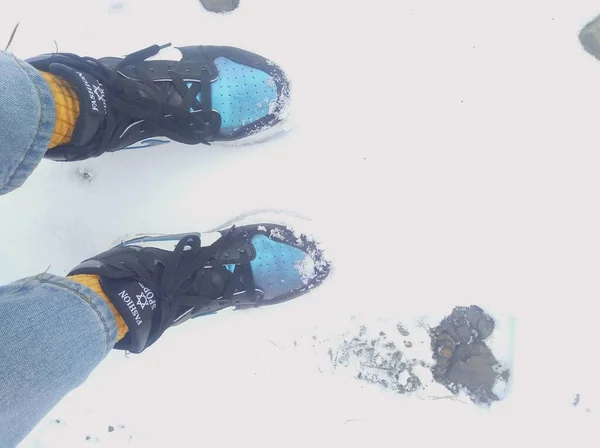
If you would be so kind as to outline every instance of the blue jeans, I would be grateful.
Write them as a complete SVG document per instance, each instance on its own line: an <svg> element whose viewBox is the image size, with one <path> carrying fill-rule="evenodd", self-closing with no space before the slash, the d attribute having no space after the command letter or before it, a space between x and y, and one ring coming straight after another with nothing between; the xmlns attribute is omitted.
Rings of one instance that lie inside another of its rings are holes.
<svg viewBox="0 0 600 448"><path fill-rule="evenodd" d="M61 398L84 381L90 373L114 346L116 339L116 324L113 314L104 300L88 288L64 278L46 274L42 274L0 287L0 447L15 447ZM21 186L39 163L48 147L54 126L55 108L52 94L46 82L33 67L5 52L0 52L0 183L0 196Z"/></svg>

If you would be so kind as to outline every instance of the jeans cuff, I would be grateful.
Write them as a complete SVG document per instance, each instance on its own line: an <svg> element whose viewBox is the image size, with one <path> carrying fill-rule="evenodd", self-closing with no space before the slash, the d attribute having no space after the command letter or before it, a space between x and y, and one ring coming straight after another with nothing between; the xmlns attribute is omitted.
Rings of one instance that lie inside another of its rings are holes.
<svg viewBox="0 0 600 448"><path fill-rule="evenodd" d="M13 58L15 64L19 65L31 82L38 95L40 115L35 136L24 154L21 162L4 185L0 186L0 195L7 193L21 186L41 161L47 151L55 126L56 114L54 98L51 90L48 84L45 80L34 67L27 63L18 59L11 54L6 54L2 56Z"/></svg>
<svg viewBox="0 0 600 448"><path fill-rule="evenodd" d="M111 351L116 343L117 331L116 321L113 313L104 299L91 289L81 284L64 277L62 277L51 274L44 273L24 280L23 282L32 281L38 281L42 283L50 284L63 289L67 290L78 297L90 306L90 307L96 314L104 330L106 341L106 353Z"/></svg>

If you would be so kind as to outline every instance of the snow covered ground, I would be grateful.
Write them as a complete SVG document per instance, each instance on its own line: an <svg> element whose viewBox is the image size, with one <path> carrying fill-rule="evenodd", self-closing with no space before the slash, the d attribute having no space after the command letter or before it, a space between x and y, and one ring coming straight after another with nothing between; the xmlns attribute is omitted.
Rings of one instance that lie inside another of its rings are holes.
<svg viewBox="0 0 600 448"><path fill-rule="evenodd" d="M209 316L172 329L149 352L136 356L114 351L85 384L64 399L23 443L22 447L287 446L495 446L518 445L596 446L600 399L596 358L600 260L600 163L599 140L600 64L581 50L576 35L600 10L594 0L505 2L419 0L374 2L351 0L242 0L239 10L224 16L207 13L195 0L152 2L145 0L19 0L0 14L0 41L7 41L16 21L22 22L11 49L21 59L58 49L97 57L124 54L154 43L236 45L262 54L280 63L293 81L293 100L285 136L259 146L165 147L119 153L76 164L43 163L22 189L0 199L0 246L5 257L0 274L2 284L45 270L62 275L81 260L105 249L128 233L174 233L209 229L252 210L287 210L312 218L335 263L331 279L311 294L278 307ZM415 356L431 363L426 326L434 326L456 306L477 304L497 319L500 332L489 345L514 370L508 398L487 408L475 405L432 382L429 391L406 396L357 379L355 370L332 364L330 356L365 327L372 333L391 332L400 321L410 332Z"/></svg>

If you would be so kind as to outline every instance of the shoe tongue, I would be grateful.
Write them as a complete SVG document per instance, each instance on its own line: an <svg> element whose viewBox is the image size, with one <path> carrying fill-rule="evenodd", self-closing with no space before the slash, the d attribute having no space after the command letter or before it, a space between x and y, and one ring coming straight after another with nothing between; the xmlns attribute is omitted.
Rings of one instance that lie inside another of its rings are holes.
<svg viewBox="0 0 600 448"><path fill-rule="evenodd" d="M50 71L64 78L74 86L78 94L80 106L80 114L70 143L80 147L88 144L94 137L103 123L104 123L107 109L105 95L105 87L93 76L89 74L58 63L50 64Z"/></svg>
<svg viewBox="0 0 600 448"><path fill-rule="evenodd" d="M109 298L124 320L128 327L129 331L125 338L118 342L115 348L129 351L135 353L140 353L154 341L149 341L152 325L152 319L157 306L158 299L154 291L139 282L128 279L112 279L101 277L100 284L104 292Z"/></svg>

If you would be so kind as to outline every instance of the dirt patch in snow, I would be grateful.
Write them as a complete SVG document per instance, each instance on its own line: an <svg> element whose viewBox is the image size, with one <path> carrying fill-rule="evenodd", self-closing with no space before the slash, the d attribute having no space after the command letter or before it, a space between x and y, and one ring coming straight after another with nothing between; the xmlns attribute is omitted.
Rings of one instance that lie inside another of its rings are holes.
<svg viewBox="0 0 600 448"><path fill-rule="evenodd" d="M200 0L203 6L209 11L219 13L223 13L232 11L239 6L239 0Z"/></svg>
<svg viewBox="0 0 600 448"><path fill-rule="evenodd" d="M438 326L430 330L431 342L435 364L432 369L434 379L443 385L454 394L464 391L469 395L472 401L478 404L489 404L502 398L498 392L502 389L502 385L508 383L510 373L508 369L500 364L484 341L493 333L495 326L494 319L477 306L456 307L449 316L445 317Z"/></svg>
<svg viewBox="0 0 600 448"><path fill-rule="evenodd" d="M363 325L356 336L345 340L336 351L330 350L329 354L334 367L354 367L356 378L370 383L377 384L402 394L414 392L422 386L422 381L419 374L419 368L427 368L425 362L421 361L407 353L405 342L399 343L398 339L405 337L400 334L389 334L383 331L373 334Z"/></svg>
<svg viewBox="0 0 600 448"><path fill-rule="evenodd" d="M426 390L437 382L455 395L467 394L474 403L488 405L504 397L509 379L509 370L499 362L484 341L495 331L495 321L478 306L457 307L436 326L432 328L420 322L411 324L405 323L382 322L368 327L363 325L355 332L345 336L343 342L329 351L330 360L335 369L350 369L355 378L378 385L401 394L414 394L426 398L436 397L431 389L438 389L437 398L444 394L439 385Z"/></svg>
<svg viewBox="0 0 600 448"><path fill-rule="evenodd" d="M579 34L579 39L584 50L597 59L600 60L600 15L590 22L583 27Z"/></svg>

